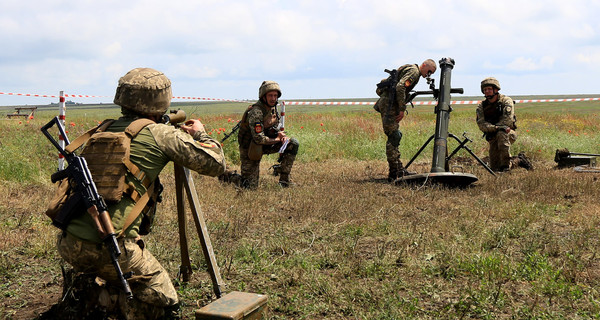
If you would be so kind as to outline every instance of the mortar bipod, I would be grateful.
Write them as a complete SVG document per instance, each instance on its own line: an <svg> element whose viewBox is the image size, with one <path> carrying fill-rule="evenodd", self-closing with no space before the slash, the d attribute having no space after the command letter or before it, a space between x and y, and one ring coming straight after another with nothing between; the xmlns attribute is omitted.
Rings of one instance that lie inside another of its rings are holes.
<svg viewBox="0 0 600 320"><path fill-rule="evenodd" d="M447 163L462 147L483 166L488 172L494 176L496 176L496 175L490 167L476 155L472 151L466 144L466 143L471 142L473 141L471 139L467 137L466 132L463 132L463 134L464 140L462 141L455 135L449 132L449 136L455 139L459 144L446 159Z"/></svg>
<svg viewBox="0 0 600 320"><path fill-rule="evenodd" d="M449 133L449 136L455 139L459 144L452 152L449 156L446 157L446 163L462 148L463 148L473 156L488 172L494 176L497 176L486 163L474 154L470 148L466 146L466 143L473 141L466 136L466 132L462 134L465 139L461 141L455 134ZM414 156L410 160L405 167L407 169L434 138L433 134L422 146Z"/></svg>

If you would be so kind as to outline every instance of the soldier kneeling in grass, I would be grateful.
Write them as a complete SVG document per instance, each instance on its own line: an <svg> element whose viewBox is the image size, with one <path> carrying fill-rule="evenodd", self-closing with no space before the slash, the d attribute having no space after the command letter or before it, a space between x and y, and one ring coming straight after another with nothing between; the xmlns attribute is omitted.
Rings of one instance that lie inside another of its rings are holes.
<svg viewBox="0 0 600 320"><path fill-rule="evenodd" d="M509 97L499 93L500 87L499 81L492 77L487 77L481 83L481 91L485 96L485 100L481 101L478 106L476 112L476 119L478 126L483 133L489 144L489 165L492 170L498 172L504 172L516 167L522 167L528 170L533 170L533 165L526 155L522 152L515 157L511 157L510 150L511 145L516 141L517 135L515 130L517 129L514 107L514 101Z"/></svg>

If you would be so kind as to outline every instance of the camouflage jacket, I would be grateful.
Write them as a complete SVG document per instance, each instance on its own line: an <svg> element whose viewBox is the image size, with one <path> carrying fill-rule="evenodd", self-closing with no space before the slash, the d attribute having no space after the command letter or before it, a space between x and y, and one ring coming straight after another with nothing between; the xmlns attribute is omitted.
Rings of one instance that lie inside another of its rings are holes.
<svg viewBox="0 0 600 320"><path fill-rule="evenodd" d="M384 88L377 88L376 93L380 97L376 104L375 109L382 113L384 115L391 117L395 117L402 111L406 111L406 103L409 96L409 92L416 86L421 76L418 65L414 64L407 64L398 68L398 74L399 80L396 86L396 100L390 108L389 98L389 93ZM381 81L385 81L388 79L384 79Z"/></svg>
<svg viewBox="0 0 600 320"><path fill-rule="evenodd" d="M497 131L496 126L507 126L514 130L516 129L516 118L514 110L514 101L509 97L498 93L498 98L496 102L492 103L488 103L487 99L480 102L476 110L476 121L480 130L485 133L493 133Z"/></svg>
<svg viewBox="0 0 600 320"><path fill-rule="evenodd" d="M240 128L238 134L238 141L241 148L248 149L252 140L257 144L262 145L271 145L277 141L273 140L277 137L277 129L279 125L279 115L277 112L275 107L271 108L259 101L247 109L242 118Z"/></svg>
<svg viewBox="0 0 600 320"><path fill-rule="evenodd" d="M168 162L172 161L204 175L216 176L224 172L226 166L223 152L220 143L214 140L203 130L196 133L194 137L172 126L161 124L151 124L146 127L131 141L130 154L130 159L137 167L145 172L148 178L154 181ZM83 212L72 220L67 228L67 232L83 240L97 243L101 242L90 216ZM125 220L135 203L130 197L124 196L121 201L107 205L116 233L120 232L124 225ZM120 118L106 130L112 132L121 132L134 120L132 118ZM137 237L142 218L141 214L131 225L125 233L125 237ZM126 178L126 183L132 183L138 192L145 193L144 187L138 181L129 174Z"/></svg>

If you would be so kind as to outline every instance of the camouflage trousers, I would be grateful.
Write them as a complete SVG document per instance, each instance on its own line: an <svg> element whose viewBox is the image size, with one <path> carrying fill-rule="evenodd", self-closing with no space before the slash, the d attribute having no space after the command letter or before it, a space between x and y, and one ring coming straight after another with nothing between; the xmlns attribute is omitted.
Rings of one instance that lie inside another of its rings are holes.
<svg viewBox="0 0 600 320"><path fill-rule="evenodd" d="M244 186L251 188L255 188L258 187L260 166L260 160L251 160L248 155L248 149L240 146L241 174ZM280 175L280 179L287 177L288 179L299 147L299 143L296 139L291 138L286 149L283 152L278 160L280 163L280 167L279 171ZM263 145L262 149L263 155L277 153L281 147L283 143L277 143L272 145Z"/></svg>
<svg viewBox="0 0 600 320"><path fill-rule="evenodd" d="M382 124L384 133L387 137L386 146L386 155L390 170L402 167L402 164L400 159L401 155L399 149L400 142L402 137L402 133L399 129L399 123L395 121L395 118L382 114Z"/></svg>
<svg viewBox="0 0 600 320"><path fill-rule="evenodd" d="M517 138L517 134L514 130L510 130L510 132L500 131L495 135L495 137L488 141L490 149L489 147L490 168L494 171L502 171L513 167L511 159L510 146L515 142Z"/></svg>
<svg viewBox="0 0 600 320"><path fill-rule="evenodd" d="M122 253L118 260L123 273L132 271L134 276L128 280L134 297L133 301L127 301L122 290L116 302L124 319L157 319L165 316L165 308L172 307L178 303L177 293L167 272L149 251L144 248L144 242L140 239L127 238L117 240ZM111 286L120 288L120 283L117 279L116 273L108 251L105 246L81 240L65 232L58 235L57 240L58 253L78 272L91 273L107 281ZM108 309L114 309L116 306L102 306Z"/></svg>

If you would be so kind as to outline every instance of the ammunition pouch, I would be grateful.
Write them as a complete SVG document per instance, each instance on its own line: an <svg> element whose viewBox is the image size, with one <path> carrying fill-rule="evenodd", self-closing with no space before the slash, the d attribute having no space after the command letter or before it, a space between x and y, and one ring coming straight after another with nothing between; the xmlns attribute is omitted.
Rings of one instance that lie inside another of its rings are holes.
<svg viewBox="0 0 600 320"><path fill-rule="evenodd" d="M75 192L74 187L68 177L57 182L57 187L45 213L52 220L52 224L58 228L64 231L72 219L78 214L82 214L86 209L81 196L78 192Z"/></svg>
<svg viewBox="0 0 600 320"><path fill-rule="evenodd" d="M253 161L260 161L262 157L263 153L263 146L258 144L253 141L252 140L248 149L248 158Z"/></svg>

